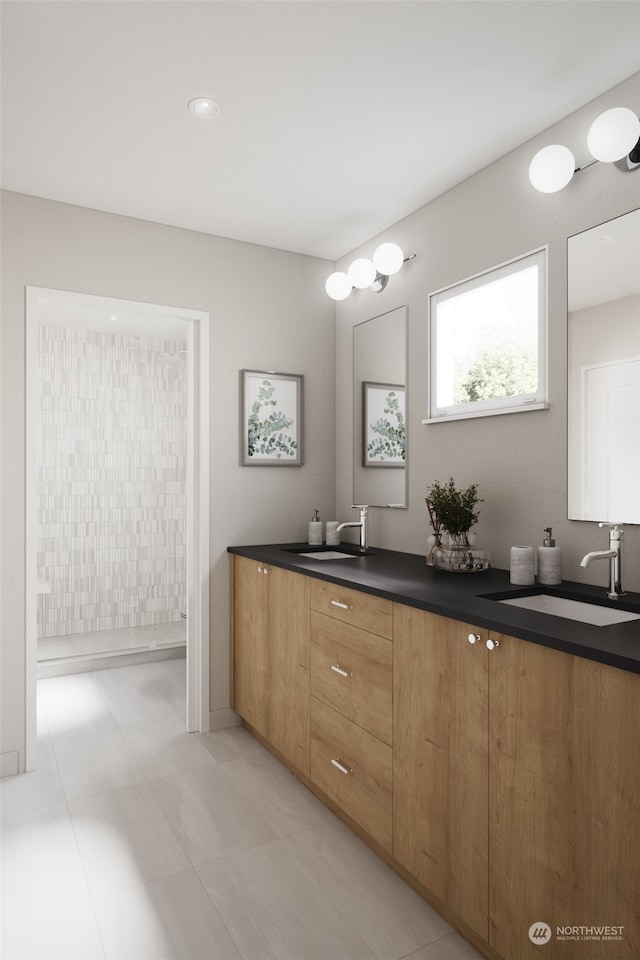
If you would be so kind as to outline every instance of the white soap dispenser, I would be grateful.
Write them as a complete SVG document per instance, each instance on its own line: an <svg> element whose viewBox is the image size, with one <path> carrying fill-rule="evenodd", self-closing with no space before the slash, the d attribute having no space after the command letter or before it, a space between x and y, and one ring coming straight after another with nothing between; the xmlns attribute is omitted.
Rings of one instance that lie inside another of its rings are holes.
<svg viewBox="0 0 640 960"><path fill-rule="evenodd" d="M309 545L320 546L323 544L323 524L320 520L318 510L316 509L313 517L309 523L308 528L308 541Z"/></svg>
<svg viewBox="0 0 640 960"><path fill-rule="evenodd" d="M555 585L560 584L562 579L561 570L561 549L555 546L555 541L552 537L552 527L544 529L545 538L544 536L543 545L538 547L537 552L537 579L540 584L551 585Z"/></svg>

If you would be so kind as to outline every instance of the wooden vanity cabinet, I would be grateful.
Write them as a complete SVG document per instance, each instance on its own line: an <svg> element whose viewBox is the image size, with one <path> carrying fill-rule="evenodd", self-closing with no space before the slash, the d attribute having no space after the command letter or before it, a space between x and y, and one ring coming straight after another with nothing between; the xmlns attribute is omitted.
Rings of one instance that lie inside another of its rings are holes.
<svg viewBox="0 0 640 960"><path fill-rule="evenodd" d="M637 675L538 645L395 604L394 677L394 858L505 960L533 960L543 950L547 960L601 960L640 957L640 706ZM572 927L623 927L622 940L584 940ZM529 928L547 923L553 932L545 944L531 942ZM558 939L557 930L567 928L566 939Z"/></svg>
<svg viewBox="0 0 640 960"><path fill-rule="evenodd" d="M238 556L233 557L234 664L234 709L284 757L305 775L309 776L309 633L309 598L310 582L308 577Z"/></svg>
<svg viewBox="0 0 640 960"><path fill-rule="evenodd" d="M386 600L313 579L311 588L311 780L386 850L392 851L393 737L393 681L392 604Z"/></svg>
<svg viewBox="0 0 640 960"><path fill-rule="evenodd" d="M488 955L511 960L533 960L543 953L547 960L636 960L640 957L640 702L636 674L323 581L234 555L234 708L302 777L374 839L391 864L419 882L424 894ZM532 925L548 925L553 933L547 943L533 943L528 935ZM605 926L614 939L584 940Z"/></svg>
<svg viewBox="0 0 640 960"><path fill-rule="evenodd" d="M233 708L262 736L267 737L268 729L268 634L270 583L266 565L238 556L234 556L232 569L233 657Z"/></svg>
<svg viewBox="0 0 640 960"><path fill-rule="evenodd" d="M394 858L486 941L488 937L488 682L488 652L483 643L469 644L467 637L475 628L404 605L394 604Z"/></svg>
<svg viewBox="0 0 640 960"><path fill-rule="evenodd" d="M501 957L529 959L542 955L551 960L599 960L640 957L640 704L636 674L503 635L494 656L489 657L490 714L489 835L490 851L489 942ZM623 927L622 939L588 939L595 931L578 934L569 930L560 941L556 929L580 927ZM552 939L544 945L531 943L528 934L530 926L542 920L551 927Z"/></svg>

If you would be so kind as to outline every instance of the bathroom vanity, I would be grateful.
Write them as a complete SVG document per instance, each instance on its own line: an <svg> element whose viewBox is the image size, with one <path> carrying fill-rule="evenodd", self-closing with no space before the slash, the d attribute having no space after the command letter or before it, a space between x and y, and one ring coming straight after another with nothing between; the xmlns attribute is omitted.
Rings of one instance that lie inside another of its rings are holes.
<svg viewBox="0 0 640 960"><path fill-rule="evenodd" d="M500 602L530 591L511 587L507 572L493 569L465 577L428 568L423 557L372 548L368 554L329 560L300 555L301 544L230 548L233 567L233 705L248 728L479 950L489 958L528 960L543 952L551 960L640 957L639 875L640 853L640 618L600 627ZM544 591L640 614L640 595L629 594L622 605L607 601L605 589L566 583ZM530 927L548 924L553 935L544 945L529 938Z"/></svg>

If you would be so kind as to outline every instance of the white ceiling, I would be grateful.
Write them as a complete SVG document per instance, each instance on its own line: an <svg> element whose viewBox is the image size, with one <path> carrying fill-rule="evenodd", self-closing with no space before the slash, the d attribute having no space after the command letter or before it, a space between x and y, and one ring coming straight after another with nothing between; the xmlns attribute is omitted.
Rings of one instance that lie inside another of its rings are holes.
<svg viewBox="0 0 640 960"><path fill-rule="evenodd" d="M2 0L2 184L5 189L335 260L640 69L640 4L635 0L335 0L83 0ZM187 100L201 95L217 99L224 110L217 120L197 121L186 109Z"/></svg>

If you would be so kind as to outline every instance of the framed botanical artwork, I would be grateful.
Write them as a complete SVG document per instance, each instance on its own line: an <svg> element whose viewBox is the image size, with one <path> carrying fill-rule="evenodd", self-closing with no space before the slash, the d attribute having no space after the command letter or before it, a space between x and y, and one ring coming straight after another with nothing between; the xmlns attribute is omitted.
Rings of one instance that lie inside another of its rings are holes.
<svg viewBox="0 0 640 960"><path fill-rule="evenodd" d="M363 467L405 467L406 434L405 415L405 385L382 384L364 381L362 402L363 420Z"/></svg>
<svg viewBox="0 0 640 960"><path fill-rule="evenodd" d="M265 371L241 370L241 465L254 466L301 466L303 462L303 376Z"/></svg>

